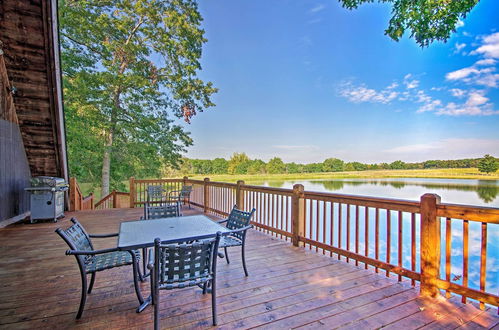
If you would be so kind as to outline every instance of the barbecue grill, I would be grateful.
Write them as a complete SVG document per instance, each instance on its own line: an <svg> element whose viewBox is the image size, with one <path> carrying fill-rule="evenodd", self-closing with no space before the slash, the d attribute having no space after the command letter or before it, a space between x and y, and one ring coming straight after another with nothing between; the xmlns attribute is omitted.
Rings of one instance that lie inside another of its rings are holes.
<svg viewBox="0 0 499 330"><path fill-rule="evenodd" d="M31 217L31 223L35 222L39 219L51 219L57 223L57 219L64 216L64 194L68 189L68 185L64 179L60 178L44 176L37 177L33 177L30 181L32 186L24 189L30 193Z"/></svg>

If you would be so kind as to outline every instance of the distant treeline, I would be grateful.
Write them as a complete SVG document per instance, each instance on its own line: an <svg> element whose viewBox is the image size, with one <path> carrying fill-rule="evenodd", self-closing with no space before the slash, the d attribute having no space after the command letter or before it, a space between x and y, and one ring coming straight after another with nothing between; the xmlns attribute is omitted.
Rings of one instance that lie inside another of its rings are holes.
<svg viewBox="0 0 499 330"><path fill-rule="evenodd" d="M320 163L299 164L294 162L288 163L283 162L281 158L275 157L267 162L259 159L251 159L244 153L234 153L229 160L222 158L216 158L212 160L202 159L192 159L184 158L179 172L183 174L265 174L308 173L331 172L376 170L411 169L459 168L477 168L481 158L471 159L447 160L430 160L422 162L408 163L399 160L389 163L384 163L368 164L357 162L346 162L337 158L329 158Z"/></svg>

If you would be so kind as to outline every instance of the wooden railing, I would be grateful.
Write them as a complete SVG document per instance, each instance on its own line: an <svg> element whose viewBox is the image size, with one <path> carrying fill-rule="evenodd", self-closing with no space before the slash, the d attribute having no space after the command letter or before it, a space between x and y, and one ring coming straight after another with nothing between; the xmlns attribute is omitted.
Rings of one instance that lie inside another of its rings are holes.
<svg viewBox="0 0 499 330"><path fill-rule="evenodd" d="M119 192L114 190L99 201L95 204L95 209L101 209L122 208L128 208L130 205L130 194L126 192Z"/></svg>
<svg viewBox="0 0 499 330"><path fill-rule="evenodd" d="M290 239L295 246L303 246L331 256L372 269L376 272L382 271L388 276L395 274L399 281L408 280L414 285L420 282L420 291L423 296L437 296L444 289L448 297L451 293L461 295L464 302L469 298L478 300L483 308L487 304L499 306L499 296L487 288L487 252L492 242L488 236L489 226L499 226L499 209L484 207L440 203L439 195L425 194L417 201L412 201L305 191L303 186L298 184L291 189L286 189L246 185L241 180L236 184L211 181L207 178L203 180L184 179L148 180L130 179L130 206L142 206L146 198L147 185L161 185L168 190L178 190L184 184L193 185L191 204L201 208L203 212L226 217L234 204L245 210L256 209L252 224L258 229L284 239ZM480 229L479 241L474 235L474 246L479 245L480 251L470 251L470 226ZM470 260L478 261L478 281L470 282ZM462 228L462 245L457 247L463 253L456 253L455 243L460 243L451 232L458 227ZM452 274L451 269L461 266L462 274ZM497 281L489 275L489 282Z"/></svg>
<svg viewBox="0 0 499 330"><path fill-rule="evenodd" d="M70 178L69 189L69 197L70 211L89 210L94 210L94 197L92 193L85 197L82 193L78 184L76 178Z"/></svg>

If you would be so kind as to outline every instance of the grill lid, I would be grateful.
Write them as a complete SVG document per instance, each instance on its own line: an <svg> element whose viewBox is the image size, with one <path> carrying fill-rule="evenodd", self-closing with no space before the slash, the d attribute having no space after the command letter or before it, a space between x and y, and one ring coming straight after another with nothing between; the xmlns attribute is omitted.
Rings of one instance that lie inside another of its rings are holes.
<svg viewBox="0 0 499 330"><path fill-rule="evenodd" d="M55 187L68 186L63 178L61 178L47 176L37 176L39 177L34 177L30 179L31 187Z"/></svg>

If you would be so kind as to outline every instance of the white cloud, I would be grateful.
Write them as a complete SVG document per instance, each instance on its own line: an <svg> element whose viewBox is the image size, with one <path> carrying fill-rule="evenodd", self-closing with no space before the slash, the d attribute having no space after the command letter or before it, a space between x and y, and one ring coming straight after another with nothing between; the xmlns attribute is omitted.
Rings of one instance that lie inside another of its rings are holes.
<svg viewBox="0 0 499 330"><path fill-rule="evenodd" d="M325 5L321 4L318 5L314 7L309 10L309 13L316 13L321 11L325 9L326 7Z"/></svg>
<svg viewBox="0 0 499 330"><path fill-rule="evenodd" d="M459 80L467 77L471 75L472 74L479 74L480 72L479 70L473 67L468 67L466 68L460 69L446 74L446 79L449 80Z"/></svg>
<svg viewBox="0 0 499 330"><path fill-rule="evenodd" d="M393 84L379 91L371 88L366 87L364 84L356 85L350 82L346 82L341 86L339 90L339 94L347 99L352 102L357 103L365 102L380 103L386 104L397 98L399 93L393 90Z"/></svg>
<svg viewBox="0 0 499 330"><path fill-rule="evenodd" d="M461 43L457 42L455 45L455 48L454 53L460 53L462 49L463 50L466 46L466 43Z"/></svg>
<svg viewBox="0 0 499 330"><path fill-rule="evenodd" d="M459 19L457 23L456 24L456 29L458 29L464 26L465 24L463 23L465 22Z"/></svg>
<svg viewBox="0 0 499 330"><path fill-rule="evenodd" d="M458 88L454 88L449 90L453 97L461 98L465 96L466 95L466 91Z"/></svg>
<svg viewBox="0 0 499 330"><path fill-rule="evenodd" d="M497 61L491 58L487 58L489 59L484 59L480 60L475 63L476 66L482 66L495 65L496 62Z"/></svg>
<svg viewBox="0 0 499 330"><path fill-rule="evenodd" d="M446 79L452 81L462 81L469 84L480 85L489 87L494 88L498 86L499 78L499 74L495 73L496 68L492 66L486 66L490 63L495 63L495 61L483 60L478 60L473 66L467 67L454 71L450 72L446 74ZM484 68L478 68L479 66Z"/></svg>
<svg viewBox="0 0 499 330"><path fill-rule="evenodd" d="M273 148L284 150L299 151L315 150L319 150L320 149L318 146L312 145L274 145Z"/></svg>
<svg viewBox="0 0 499 330"><path fill-rule="evenodd" d="M499 148L499 139L479 139L457 138L450 139L446 139L424 143L420 143L408 145L402 145L381 151L389 157L390 154L394 158L401 159L405 159L408 161L413 161L425 159L451 159L477 157L483 157L484 154L495 154Z"/></svg>
<svg viewBox="0 0 499 330"><path fill-rule="evenodd" d="M499 58L499 32L497 32L483 37L482 42L482 46L481 46L471 53L475 54L474 53L482 54L486 57L491 58Z"/></svg>
<svg viewBox="0 0 499 330"><path fill-rule="evenodd" d="M485 91L471 91L468 95L467 100L461 104L457 104L453 102L448 103L445 107L435 107L432 111L439 115L448 115L452 116L475 115L485 116L492 115L498 115L499 111L493 109L493 104L489 102L489 98L485 97Z"/></svg>

